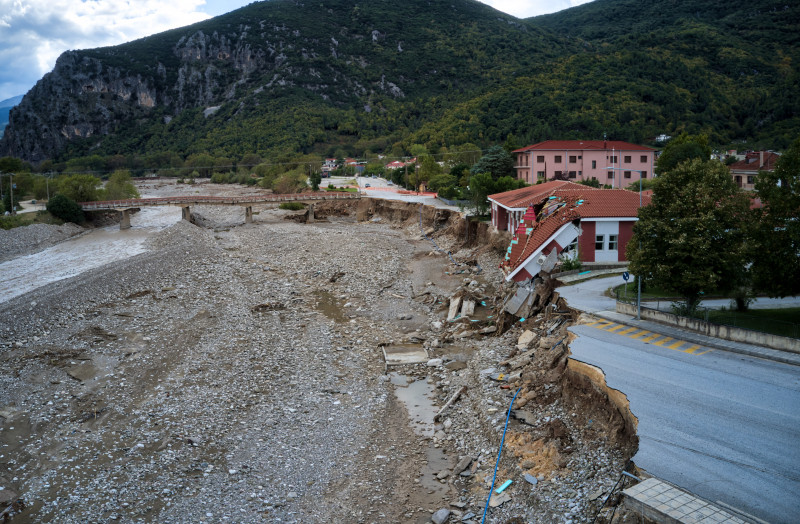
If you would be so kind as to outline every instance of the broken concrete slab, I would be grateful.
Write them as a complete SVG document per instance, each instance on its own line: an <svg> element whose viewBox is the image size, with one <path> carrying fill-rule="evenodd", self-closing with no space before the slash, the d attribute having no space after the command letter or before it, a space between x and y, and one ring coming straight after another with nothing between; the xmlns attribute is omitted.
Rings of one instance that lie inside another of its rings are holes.
<svg viewBox="0 0 800 524"><path fill-rule="evenodd" d="M450 298L450 305L447 318L448 321L454 320L458 314L460 308L461 302L461 297Z"/></svg>
<svg viewBox="0 0 800 524"><path fill-rule="evenodd" d="M498 494L493 493L490 499L489 504L490 507L497 507L511 500L511 496L506 492L502 492L504 493Z"/></svg>
<svg viewBox="0 0 800 524"><path fill-rule="evenodd" d="M525 330L520 336L517 343L517 347L521 350L527 349L536 337L537 335L533 332L529 330Z"/></svg>
<svg viewBox="0 0 800 524"><path fill-rule="evenodd" d="M512 410L511 413L512 417L526 424L533 426L537 426L537 418L535 414L531 412L517 409L518 410Z"/></svg>
<svg viewBox="0 0 800 524"><path fill-rule="evenodd" d="M476 305L475 301L465 299L462 304L461 311L461 317L468 317L473 315L475 311L475 305Z"/></svg>
<svg viewBox="0 0 800 524"><path fill-rule="evenodd" d="M427 363L430 358L425 348L419 345L387 345L382 347L386 366L423 363Z"/></svg>

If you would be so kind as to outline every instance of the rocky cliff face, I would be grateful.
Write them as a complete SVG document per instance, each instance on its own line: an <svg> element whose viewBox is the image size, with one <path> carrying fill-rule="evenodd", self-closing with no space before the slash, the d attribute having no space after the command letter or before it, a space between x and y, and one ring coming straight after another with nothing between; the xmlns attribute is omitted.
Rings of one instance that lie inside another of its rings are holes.
<svg viewBox="0 0 800 524"><path fill-rule="evenodd" d="M257 3L212 20L115 47L63 53L53 71L40 80L10 116L10 124L0 144L0 155L10 155L34 162L55 156L75 139L97 138L116 133L122 125L168 122L187 108L215 107L232 100L242 101L279 88L303 89L328 103L369 111L373 97L400 99L430 82L454 76L433 66L423 69L419 64L430 63L430 46L421 40L414 44L406 43L411 27L418 28L435 21L415 2L395 8L395 21L383 15L391 6L390 2L377 1L361 8L345 0L328 1L318 7L278 0ZM458 11L457 16L474 23L476 14ZM477 3L460 2L470 8L493 11ZM455 5L433 2L441 9L457 10ZM391 27L404 18L407 30ZM502 21L492 20L488 22L507 31Z"/></svg>

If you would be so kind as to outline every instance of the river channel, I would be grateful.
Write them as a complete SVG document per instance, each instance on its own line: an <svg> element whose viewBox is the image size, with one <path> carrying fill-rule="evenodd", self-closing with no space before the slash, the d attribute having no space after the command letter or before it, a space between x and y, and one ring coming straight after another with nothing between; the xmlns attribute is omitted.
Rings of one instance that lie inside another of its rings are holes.
<svg viewBox="0 0 800 524"><path fill-rule="evenodd" d="M0 303L4 302L50 283L78 275L88 270L131 257L146 251L146 240L158 232L180 221L181 211L180 207L166 206L162 207L145 207L131 216L131 229L120 230L118 225L110 226L93 230L34 254L23 256L0 264Z"/></svg>

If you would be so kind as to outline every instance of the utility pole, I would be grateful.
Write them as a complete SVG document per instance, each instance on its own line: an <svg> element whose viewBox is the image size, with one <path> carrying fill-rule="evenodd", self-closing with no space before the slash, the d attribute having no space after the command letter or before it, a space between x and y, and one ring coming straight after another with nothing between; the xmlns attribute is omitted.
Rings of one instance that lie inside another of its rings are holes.
<svg viewBox="0 0 800 524"><path fill-rule="evenodd" d="M12 178L10 178L10 193L11 213L12 215L16 215L16 206L14 205L13 188L14 184L13 183L13 173L12 173L8 175Z"/></svg>
<svg viewBox="0 0 800 524"><path fill-rule="evenodd" d="M637 315L636 319L641 321L641 275L636 275L637 283ZM630 171L635 171L639 173L639 207L641 210L642 204L642 172L644 171L630 169ZM609 169L614 171L618 170L622 170L625 168L620 168L612 166L607 167L604 169ZM639 241L639 247L641 250L641 238ZM626 291L627 289L627 283L626 285Z"/></svg>

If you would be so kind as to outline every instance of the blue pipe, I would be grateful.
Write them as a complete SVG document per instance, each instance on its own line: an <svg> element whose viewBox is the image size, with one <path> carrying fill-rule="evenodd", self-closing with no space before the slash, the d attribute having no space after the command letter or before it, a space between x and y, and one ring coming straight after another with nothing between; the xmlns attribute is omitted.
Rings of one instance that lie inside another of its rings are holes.
<svg viewBox="0 0 800 524"><path fill-rule="evenodd" d="M502 449L510 415L516 397L523 387L520 387L515 393L511 403L510 403L504 428L497 459L495 467L491 486L484 510L483 517L481 523L483 524L485 520L494 487L498 467L502 452Z"/></svg>

